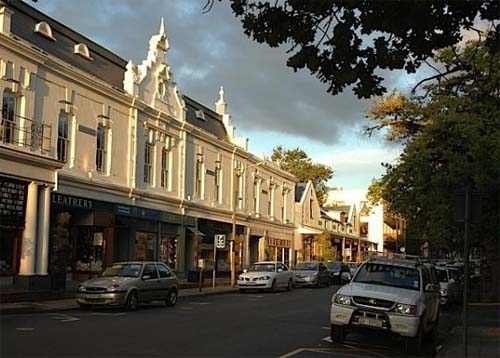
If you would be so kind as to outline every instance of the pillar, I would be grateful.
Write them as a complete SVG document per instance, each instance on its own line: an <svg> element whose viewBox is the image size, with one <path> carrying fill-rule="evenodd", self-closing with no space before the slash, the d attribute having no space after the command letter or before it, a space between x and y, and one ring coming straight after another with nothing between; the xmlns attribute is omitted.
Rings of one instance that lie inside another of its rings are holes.
<svg viewBox="0 0 500 358"><path fill-rule="evenodd" d="M37 219L38 203L38 185L33 182L28 186L25 220L25 226L22 237L21 250L21 255L19 275L24 276L30 276L35 274L36 252Z"/></svg>
<svg viewBox="0 0 500 358"><path fill-rule="evenodd" d="M186 226L180 224L178 227L177 253L177 271L182 275L180 276L185 276L187 271L185 271L190 269L186 267ZM191 265L190 261L188 264Z"/></svg>
<svg viewBox="0 0 500 358"><path fill-rule="evenodd" d="M250 259L251 261L250 245L250 241L251 231L249 227L246 227L244 240L243 245L243 268L241 269L247 269L251 264Z"/></svg>
<svg viewBox="0 0 500 358"><path fill-rule="evenodd" d="M50 204L51 188L47 186L40 187L40 192L38 206L38 228L37 233L38 241L36 249L37 254L36 257L36 273L39 275L48 275L49 249L49 239L50 217Z"/></svg>
<svg viewBox="0 0 500 358"><path fill-rule="evenodd" d="M351 263L353 261L352 246L352 239L350 239L349 242L350 258Z"/></svg>
<svg viewBox="0 0 500 358"><path fill-rule="evenodd" d="M343 237L342 240L341 253L342 261L345 261L345 237Z"/></svg>
<svg viewBox="0 0 500 358"><path fill-rule="evenodd" d="M362 246L361 241L362 240L358 239L358 247L357 258L357 262L361 262L362 258Z"/></svg>

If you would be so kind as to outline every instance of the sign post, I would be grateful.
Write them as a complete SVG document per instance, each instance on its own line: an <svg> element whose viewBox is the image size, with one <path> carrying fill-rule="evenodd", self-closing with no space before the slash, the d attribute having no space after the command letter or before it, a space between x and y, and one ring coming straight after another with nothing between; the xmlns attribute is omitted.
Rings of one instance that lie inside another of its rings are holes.
<svg viewBox="0 0 500 358"><path fill-rule="evenodd" d="M223 234L219 234L214 236L214 250L213 255L214 253L214 259L212 283L212 287L215 288L216 282L216 276L217 248L221 249L225 248L226 242L226 236Z"/></svg>

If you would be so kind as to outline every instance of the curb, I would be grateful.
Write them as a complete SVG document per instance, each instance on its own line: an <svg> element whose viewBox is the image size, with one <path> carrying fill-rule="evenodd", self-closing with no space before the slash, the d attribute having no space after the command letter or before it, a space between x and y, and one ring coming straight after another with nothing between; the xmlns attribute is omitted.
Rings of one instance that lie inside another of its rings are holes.
<svg viewBox="0 0 500 358"><path fill-rule="evenodd" d="M4 309L3 310L0 303L0 316L4 315L25 314L34 314L47 313L67 311L72 310L79 309L78 304L74 303L60 307L55 307L51 308L49 307L43 308L43 306L37 303L29 302L25 302L29 305L26 306L14 307ZM183 294L185 295L179 294L179 299L208 296L221 295L234 293L239 291L235 288L229 288L229 286L226 290L220 291L205 291L199 292L199 291Z"/></svg>

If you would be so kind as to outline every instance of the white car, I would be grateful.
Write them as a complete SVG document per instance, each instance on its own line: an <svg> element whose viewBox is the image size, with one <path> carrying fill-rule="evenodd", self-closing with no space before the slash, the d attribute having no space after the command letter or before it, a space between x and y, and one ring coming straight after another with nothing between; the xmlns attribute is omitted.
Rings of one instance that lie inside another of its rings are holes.
<svg viewBox="0 0 500 358"><path fill-rule="evenodd" d="M439 286L433 282L429 267L417 260L391 259L377 256L362 264L349 284L342 287L333 295L332 299L330 316L332 341L340 344L344 341L349 330L359 328L367 328L376 331L388 331L401 336L405 338L406 350L410 352L420 352L423 336L431 331L436 332L439 314Z"/></svg>
<svg viewBox="0 0 500 358"><path fill-rule="evenodd" d="M261 262L257 262L251 265L244 273L240 274L237 281L237 285L241 293L249 289L269 289L273 291L277 290L279 288L285 288L289 291L293 289L293 272L284 264L280 262L270 261L265 261Z"/></svg>

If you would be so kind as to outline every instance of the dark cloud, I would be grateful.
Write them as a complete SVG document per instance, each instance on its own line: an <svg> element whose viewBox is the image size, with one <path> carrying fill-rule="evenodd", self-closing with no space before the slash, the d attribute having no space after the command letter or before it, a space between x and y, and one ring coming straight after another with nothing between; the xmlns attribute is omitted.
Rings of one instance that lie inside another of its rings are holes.
<svg viewBox="0 0 500 358"><path fill-rule="evenodd" d="M105 0L40 0L35 6L44 12L101 44L127 60L131 59L137 64L145 58L149 39L158 29L160 18L164 16L170 43L170 50L167 56L179 88L185 93L212 108L217 99L219 86L224 84L227 101L236 126L247 131L260 131L267 130L304 137L326 144L334 144L345 130L357 128L364 119L364 113L370 102L358 100L350 91L334 97L326 93L325 86L306 71L295 73L285 65L287 56L284 49L274 49L255 43L243 34L240 23L233 15L227 3L217 2L209 13L201 14L205 0Z"/></svg>

